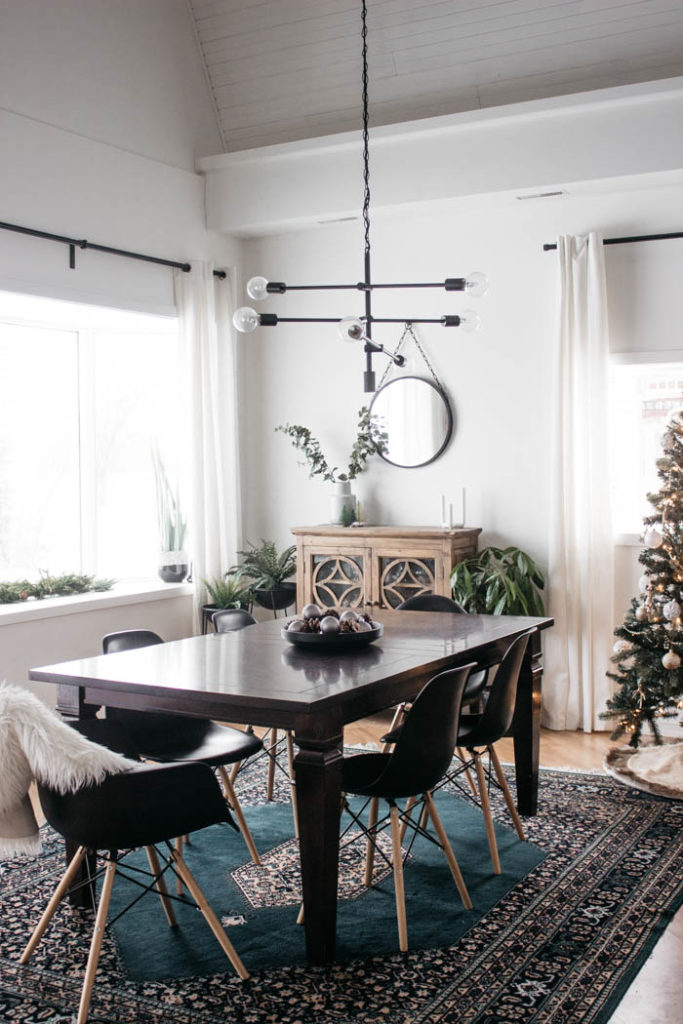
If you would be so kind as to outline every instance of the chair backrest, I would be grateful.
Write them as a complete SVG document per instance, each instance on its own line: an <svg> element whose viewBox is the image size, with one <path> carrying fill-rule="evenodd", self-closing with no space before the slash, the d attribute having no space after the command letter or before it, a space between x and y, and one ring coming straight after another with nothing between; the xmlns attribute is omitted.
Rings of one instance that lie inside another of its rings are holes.
<svg viewBox="0 0 683 1024"><path fill-rule="evenodd" d="M221 609L214 612L212 616L212 620L214 627L216 633L225 633L242 629L250 625L256 624L256 619L247 611L243 609Z"/></svg>
<svg viewBox="0 0 683 1024"><path fill-rule="evenodd" d="M197 762L158 766L141 766L128 773L107 776L99 783L81 787L74 791L60 794L44 785L38 785L38 794L45 818L54 830L73 842L91 849L127 849L158 842L221 822L234 823L210 766Z"/></svg>
<svg viewBox="0 0 683 1024"><path fill-rule="evenodd" d="M465 610L459 603L444 595L439 595L431 593L421 593L408 598L396 607L396 610L408 610L438 612L445 612L466 614Z"/></svg>
<svg viewBox="0 0 683 1024"><path fill-rule="evenodd" d="M462 700L468 677L475 664L471 663L459 668L447 670L433 677L419 693L405 719L402 729L388 763L380 778L373 785L373 789L380 788L383 794L399 797L415 795L431 790L443 776L450 765L456 743Z"/></svg>
<svg viewBox="0 0 683 1024"><path fill-rule="evenodd" d="M494 743L508 732L514 716L517 686L523 659L532 631L528 631L515 639L507 650L498 667L484 710L467 741L468 746L482 746Z"/></svg>
<svg viewBox="0 0 683 1024"><path fill-rule="evenodd" d="M151 735L150 731L171 736L186 728L189 720L185 717L169 715L152 711L140 711L107 707L106 711L107 719L119 722L128 732L130 741L140 754L140 748ZM105 635L102 641L103 653L112 654L161 644L165 642L154 631L143 629L130 629Z"/></svg>
<svg viewBox="0 0 683 1024"><path fill-rule="evenodd" d="M103 653L107 654L136 649L163 643L162 638L152 631L144 629L132 629L108 634L102 640Z"/></svg>

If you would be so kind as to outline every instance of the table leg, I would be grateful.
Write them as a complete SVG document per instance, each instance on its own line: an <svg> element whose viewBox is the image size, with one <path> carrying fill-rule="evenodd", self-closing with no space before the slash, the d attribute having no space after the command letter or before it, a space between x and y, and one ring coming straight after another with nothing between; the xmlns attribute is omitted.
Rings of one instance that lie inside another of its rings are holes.
<svg viewBox="0 0 683 1024"><path fill-rule="evenodd" d="M308 739L296 731L296 740L299 750L294 760L298 815L306 945L308 960L315 965L333 962L335 952L339 841L339 829L342 771L342 734L327 739Z"/></svg>
<svg viewBox="0 0 683 1024"><path fill-rule="evenodd" d="M542 677L542 664L540 635L536 631L531 637L523 662L519 677L513 726L517 797L517 806L521 815L533 815L537 814Z"/></svg>

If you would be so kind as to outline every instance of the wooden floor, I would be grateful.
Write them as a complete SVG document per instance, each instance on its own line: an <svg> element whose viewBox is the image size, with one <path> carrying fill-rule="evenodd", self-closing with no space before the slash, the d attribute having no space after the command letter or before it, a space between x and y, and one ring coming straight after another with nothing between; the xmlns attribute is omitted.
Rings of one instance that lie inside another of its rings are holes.
<svg viewBox="0 0 683 1024"><path fill-rule="evenodd" d="M610 1024L668 1024L680 1020L683 999L683 910L678 913L610 1019ZM601 772L605 754L612 744L607 733L561 732L542 730L540 760L543 767ZM375 744L386 729L390 716L382 715L355 723L345 729L345 744ZM513 762L512 739L499 741L496 748L502 761Z"/></svg>

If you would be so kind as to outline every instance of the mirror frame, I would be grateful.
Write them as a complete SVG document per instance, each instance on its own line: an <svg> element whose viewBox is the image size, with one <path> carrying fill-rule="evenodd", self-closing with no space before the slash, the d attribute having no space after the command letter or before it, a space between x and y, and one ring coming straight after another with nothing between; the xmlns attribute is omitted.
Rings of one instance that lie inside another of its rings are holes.
<svg viewBox="0 0 683 1024"><path fill-rule="evenodd" d="M441 446L434 455L420 463L407 465L396 462L391 459L385 453L380 453L380 457L389 464L399 468L414 469L430 464L441 456L450 442L453 434L454 422L454 417L448 397L441 387L428 378L409 374L395 377L379 388L370 403L369 414L373 416L373 408L380 395L393 384L403 380L418 380L430 386L442 400L446 410L447 418L446 436Z"/></svg>

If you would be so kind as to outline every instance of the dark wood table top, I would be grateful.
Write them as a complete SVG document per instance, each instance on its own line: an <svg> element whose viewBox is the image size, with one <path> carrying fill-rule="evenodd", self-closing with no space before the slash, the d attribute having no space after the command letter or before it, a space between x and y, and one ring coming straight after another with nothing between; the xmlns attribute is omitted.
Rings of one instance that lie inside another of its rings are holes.
<svg viewBox="0 0 683 1024"><path fill-rule="evenodd" d="M270 620L233 633L199 636L132 651L86 658L30 670L30 679L84 687L87 702L156 709L254 724L292 726L310 716L332 716L342 724L396 702L398 685L408 697L428 677L451 665L475 660L482 664L496 662L513 638L531 627L543 629L553 624L550 618L463 615L384 611L377 614L384 627L384 635L366 647L340 653L293 646L280 636L286 619Z"/></svg>

